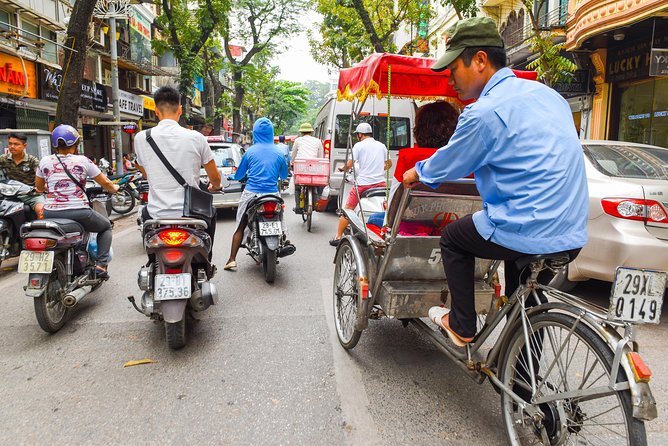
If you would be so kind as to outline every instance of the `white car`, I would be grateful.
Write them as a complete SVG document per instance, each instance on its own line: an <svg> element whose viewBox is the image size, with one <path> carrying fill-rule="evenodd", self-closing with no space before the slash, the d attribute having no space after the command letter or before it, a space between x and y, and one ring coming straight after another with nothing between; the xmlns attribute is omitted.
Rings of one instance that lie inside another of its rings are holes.
<svg viewBox="0 0 668 446"><path fill-rule="evenodd" d="M238 144L224 142L223 138L218 136L209 136L207 139L212 150L215 161L222 178L222 182L223 194L214 194L213 204L215 208L219 209L228 208L234 208L238 207L240 198L244 185L237 181L231 181L227 179L228 175L233 174L239 165L242 155L242 147ZM209 180L203 167L200 171L200 179L203 183L208 184Z"/></svg>
<svg viewBox="0 0 668 446"><path fill-rule="evenodd" d="M565 290L571 289L579 281L591 279L613 282L616 268L622 266L668 271L668 148L625 142L584 140L582 144L584 152L589 191L588 242L574 262L568 265L567 270L556 275L551 284Z"/></svg>

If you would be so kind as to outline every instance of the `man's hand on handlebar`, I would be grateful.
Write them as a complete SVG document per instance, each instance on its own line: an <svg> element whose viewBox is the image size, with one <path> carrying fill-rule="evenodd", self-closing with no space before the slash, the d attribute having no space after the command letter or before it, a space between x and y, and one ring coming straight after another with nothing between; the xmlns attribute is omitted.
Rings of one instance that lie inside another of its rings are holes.
<svg viewBox="0 0 668 446"><path fill-rule="evenodd" d="M419 182L419 177L415 168L412 168L408 170L403 174L403 179L402 183L404 187L408 188L412 188L418 184Z"/></svg>
<svg viewBox="0 0 668 446"><path fill-rule="evenodd" d="M209 183L208 188L209 192L218 192L222 191L222 186L223 185L219 184L216 186L213 185L213 183Z"/></svg>
<svg viewBox="0 0 668 446"><path fill-rule="evenodd" d="M112 194L114 194L118 192L120 188L118 184L114 183L111 183L109 188L105 187L106 190Z"/></svg>

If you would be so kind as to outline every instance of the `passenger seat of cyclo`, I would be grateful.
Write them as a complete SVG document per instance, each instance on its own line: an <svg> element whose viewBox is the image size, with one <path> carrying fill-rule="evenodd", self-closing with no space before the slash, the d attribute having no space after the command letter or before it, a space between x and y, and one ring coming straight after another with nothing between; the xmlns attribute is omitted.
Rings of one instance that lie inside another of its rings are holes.
<svg viewBox="0 0 668 446"><path fill-rule="evenodd" d="M367 223L367 228L380 236L382 236L384 226L391 227L399 205L404 190L402 185L403 175L406 171L414 167L417 162L427 159L439 149L433 148L429 148L409 147L400 149L388 199L387 216L385 212L375 213L370 216ZM412 222L402 222L399 227L399 235L421 236L440 235L440 228L438 234L434 234L434 227ZM417 188L427 188L424 190L434 190L422 185L418 185Z"/></svg>

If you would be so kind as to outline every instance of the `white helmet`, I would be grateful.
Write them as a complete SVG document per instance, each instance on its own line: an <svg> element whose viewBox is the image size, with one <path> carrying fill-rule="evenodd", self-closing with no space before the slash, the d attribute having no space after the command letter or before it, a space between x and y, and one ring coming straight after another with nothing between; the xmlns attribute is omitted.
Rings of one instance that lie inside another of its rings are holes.
<svg viewBox="0 0 668 446"><path fill-rule="evenodd" d="M372 128L369 123L361 122L363 123L359 123L354 131L354 133L371 134L373 133Z"/></svg>

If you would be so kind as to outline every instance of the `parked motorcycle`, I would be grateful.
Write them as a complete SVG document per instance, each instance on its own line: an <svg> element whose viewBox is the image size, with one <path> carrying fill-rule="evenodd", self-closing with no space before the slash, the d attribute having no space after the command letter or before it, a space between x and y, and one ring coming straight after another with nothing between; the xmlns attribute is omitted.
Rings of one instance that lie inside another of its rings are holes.
<svg viewBox="0 0 668 446"><path fill-rule="evenodd" d="M96 276L95 269L94 255L87 250L91 236L77 221L62 218L37 220L23 224L20 229L20 235L24 248L20 254L17 273L28 274L28 283L24 288L27 296L34 298L34 305L37 321L43 330L53 333L61 329L67 321L70 309L79 303L90 293L100 287L105 280ZM89 191L92 206L99 212L107 209L103 202L109 198L100 188L94 189Z"/></svg>
<svg viewBox="0 0 668 446"><path fill-rule="evenodd" d="M140 198L137 185L138 181L143 179L141 172L138 171L134 172L129 172L123 175L109 177L110 180L119 186L119 191L115 194L112 195L111 206L114 212L121 214L127 214L135 207L136 201Z"/></svg>
<svg viewBox="0 0 668 446"><path fill-rule="evenodd" d="M210 281L215 274L215 267L208 261L213 242L205 231L207 224L202 220L187 218L172 218L170 219L153 219L143 222L144 246L149 257L149 263L140 269L138 275L138 287L144 292L138 307L133 296L128 298L136 310L154 320L164 321L167 344L172 350L184 347L186 343L186 317L191 311L200 312L215 304L217 299L216 287Z"/></svg>
<svg viewBox="0 0 668 446"><path fill-rule="evenodd" d="M21 240L19 234L19 230L22 224L29 220L35 219L36 215L29 205L25 205L18 197L28 195L32 193L34 189L30 186L16 180L2 180L0 183L0 264L6 259L18 256L21 251Z"/></svg>
<svg viewBox="0 0 668 446"><path fill-rule="evenodd" d="M284 200L277 195L259 195L248 204L246 212L248 224L247 237L245 245L249 255L258 263L262 263L265 282L274 283L278 258L293 254L297 248L287 240L285 226L283 219L284 207Z"/></svg>

